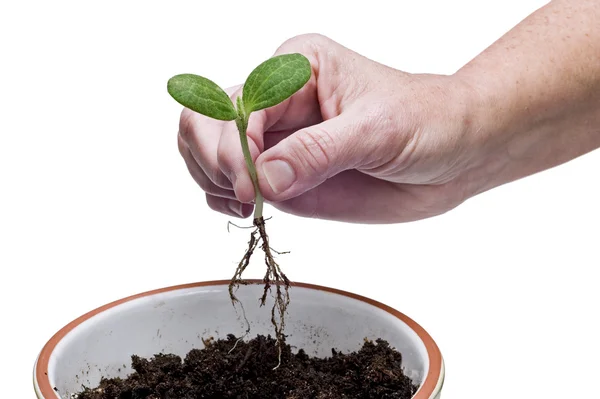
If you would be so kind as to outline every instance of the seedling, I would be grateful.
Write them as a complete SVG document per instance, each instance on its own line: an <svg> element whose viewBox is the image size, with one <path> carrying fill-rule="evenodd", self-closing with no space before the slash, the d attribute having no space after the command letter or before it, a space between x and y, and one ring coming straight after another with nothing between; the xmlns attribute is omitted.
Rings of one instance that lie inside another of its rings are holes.
<svg viewBox="0 0 600 399"><path fill-rule="evenodd" d="M252 112L259 111L279 104L301 89L311 77L311 67L307 58L300 54L286 54L271 58L255 68L245 81L242 91L242 96L238 96L234 104L224 90L210 80L200 76L191 74L176 75L168 81L168 92L178 102L185 107L211 118L224 121L235 121L239 134L242 150L255 192L255 204L253 224L255 229L251 233L248 248L238 265L229 286L229 293L234 307L239 301L234 292L242 284L246 284L241 276L249 264L254 251L259 245L263 252L267 269L263 279L264 289L260 302L261 306L265 305L268 293L274 284L276 290L275 301L271 311L271 318L279 348L280 362L282 346L284 339L283 331L285 327L285 313L290 301L289 292L290 282L274 258L267 233L263 211L264 200L259 187L256 167L250 153L247 136L248 123Z"/></svg>

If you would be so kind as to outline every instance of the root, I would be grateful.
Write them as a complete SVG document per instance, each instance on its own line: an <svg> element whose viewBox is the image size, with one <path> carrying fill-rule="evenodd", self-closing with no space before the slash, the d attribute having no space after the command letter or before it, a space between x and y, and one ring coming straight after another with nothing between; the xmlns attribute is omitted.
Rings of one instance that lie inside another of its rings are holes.
<svg viewBox="0 0 600 399"><path fill-rule="evenodd" d="M270 250L278 255L280 255L289 254L290 252L291 251L286 251L280 252L272 248L270 248Z"/></svg>
<svg viewBox="0 0 600 399"><path fill-rule="evenodd" d="M273 285L275 286L275 301L271 311L271 321L275 329L275 335L278 346L278 365L273 369L277 369L281 364L281 358L285 337L284 333L285 325L285 314L290 301L289 292L290 282L277 263L274 258L273 253L282 254L272 249L269 244L269 238L266 231L264 218L254 219L254 225L256 228L251 234L247 250L239 264L229 286L229 291L230 297L234 306L241 303L235 295L235 292L239 286L247 284L242 278L243 273L249 264L251 257L259 243L261 248L264 253L264 258L267 269L263 281L264 285L263 294L259 300L261 306L265 306L268 293L270 292Z"/></svg>
<svg viewBox="0 0 600 399"><path fill-rule="evenodd" d="M230 221L228 221L227 227L227 231L230 232L230 226L233 226L239 229L252 229L256 227L254 226L240 226Z"/></svg>
<svg viewBox="0 0 600 399"><path fill-rule="evenodd" d="M245 285L247 283L242 280L242 275L245 270L249 265L250 259L256 248L259 242L256 236L258 229L257 229L251 233L250 239L248 247L244 256L237 266L236 271L229 285L229 292L231 300L235 304L239 301L235 295L234 291L241 285Z"/></svg>
<svg viewBox="0 0 600 399"><path fill-rule="evenodd" d="M246 328L245 332L242 336L237 339L233 347L229 350L228 354L230 354L234 351L238 344L246 338L250 332L251 329L250 324L247 318L244 307L242 302L238 300L237 299L235 303L234 301L234 309L236 302L240 307L242 312L242 316L244 320ZM236 311L237 313L237 308Z"/></svg>

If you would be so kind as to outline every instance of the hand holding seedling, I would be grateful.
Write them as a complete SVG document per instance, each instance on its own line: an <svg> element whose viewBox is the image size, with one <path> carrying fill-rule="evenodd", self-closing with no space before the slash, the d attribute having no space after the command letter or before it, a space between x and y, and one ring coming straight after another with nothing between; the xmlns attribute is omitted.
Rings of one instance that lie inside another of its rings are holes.
<svg viewBox="0 0 600 399"><path fill-rule="evenodd" d="M242 152L236 151L239 146L235 146L227 150L232 158L234 153L244 158L245 171L252 185L252 199L255 204L254 219L259 220L263 218L263 197L258 182L257 173L253 158L248 145L247 128L252 113L275 106L288 98L304 86L311 76L311 69L309 61L302 54L286 54L274 57L259 65L248 77L243 87L243 92L235 95L235 106L224 90L210 80L203 77L191 74L183 74L172 77L168 83L168 91L174 99L183 105L189 110L218 121L235 121ZM210 150L211 146L205 149Z"/></svg>
<svg viewBox="0 0 600 399"><path fill-rule="evenodd" d="M600 146L600 120L598 116L600 85L599 40L591 44L594 29L599 25L557 16L561 5L557 3L539 11L456 73L448 76L405 73L374 62L322 36L306 35L287 41L276 54L300 52L310 60L314 72L307 84L291 98L273 107L253 113L248 125L249 149L256 164L259 187L266 201L283 211L302 216L362 223L389 223L416 220L444 213L471 197L491 188L562 163ZM185 110L180 120L179 147L193 177L206 192L209 207L220 212L245 217L251 214L254 189L240 152L238 134L234 125L215 121ZM562 40L561 31L541 22L547 14L566 26L574 25L569 41ZM584 20L591 10L580 10L576 15ZM240 89L234 87L230 92L235 99Z"/></svg>
<svg viewBox="0 0 600 399"><path fill-rule="evenodd" d="M384 66L367 59L322 36L306 35L287 41L275 54L302 53L309 59L314 72L304 87L288 99L274 106L253 113L247 127L249 151L256 164L257 181L263 197L277 208L297 215L357 222L392 222L419 218L440 212L462 200L461 193L450 182L454 176L454 160L460 153L460 142L464 128L461 118L465 108L461 98L467 89L466 85L446 77L410 75ZM207 193L207 201L211 208L229 215L247 217L252 213L255 188L239 148L238 132L234 124L213 120L185 109L181 117L179 136L180 150L193 177ZM242 92L242 87L229 90L235 100Z"/></svg>

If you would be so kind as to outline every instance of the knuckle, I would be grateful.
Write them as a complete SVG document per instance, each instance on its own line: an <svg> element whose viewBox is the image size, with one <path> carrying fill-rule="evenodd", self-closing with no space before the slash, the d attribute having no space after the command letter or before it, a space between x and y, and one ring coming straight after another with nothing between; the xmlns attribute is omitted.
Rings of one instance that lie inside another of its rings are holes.
<svg viewBox="0 0 600 399"><path fill-rule="evenodd" d="M207 173L208 177L216 186L223 187L232 187L231 182L223 173L218 167L217 168L213 168Z"/></svg>
<svg viewBox="0 0 600 399"><path fill-rule="evenodd" d="M215 196L222 196L222 191L217 187L212 184L207 184L207 187L202 189L206 192L205 193Z"/></svg>
<svg viewBox="0 0 600 399"><path fill-rule="evenodd" d="M231 150L227 150L227 149L220 145L217 150L217 165L210 171L211 179L219 179L223 174L227 175L231 173L232 167L232 157Z"/></svg>
<svg viewBox="0 0 600 399"><path fill-rule="evenodd" d="M229 160L230 154L229 156L229 152L225 147L225 146L220 143L218 147L217 148L217 155L216 160L217 158L217 164L221 167L226 166Z"/></svg>
<svg viewBox="0 0 600 399"><path fill-rule="evenodd" d="M297 150L297 157L305 167L316 173L321 173L326 170L331 166L331 159L335 158L336 145L332 135L325 129L316 126L309 129L301 130L296 136L298 145Z"/></svg>
<svg viewBox="0 0 600 399"><path fill-rule="evenodd" d="M193 135L194 127L194 112L187 108L184 108L180 114L179 127L179 134L184 141L187 142L190 140Z"/></svg>
<svg viewBox="0 0 600 399"><path fill-rule="evenodd" d="M218 165L206 154L199 152L201 151L196 150L194 155L194 159L198 165L206 176L206 179L216 183L221 180L221 172Z"/></svg>
<svg viewBox="0 0 600 399"><path fill-rule="evenodd" d="M319 49L326 46L332 42L332 40L325 36L321 34L315 33L305 33L293 37L285 41L278 49L277 53L282 53L296 51L304 51L315 52Z"/></svg>
<svg viewBox="0 0 600 399"><path fill-rule="evenodd" d="M304 43L311 43L309 44L319 45L327 43L331 41L328 37L322 34L316 33L306 33L304 34L298 35L293 39L300 41Z"/></svg>
<svg viewBox="0 0 600 399"><path fill-rule="evenodd" d="M200 176L196 176L196 181L200 188L207 193L212 194L213 194L213 191L210 183L206 177L207 176L198 175Z"/></svg>
<svg viewBox="0 0 600 399"><path fill-rule="evenodd" d="M198 185L205 193L213 195L221 195L224 189L218 186L218 182L216 182L208 175L202 171L194 172L190 167L190 172L193 176Z"/></svg>

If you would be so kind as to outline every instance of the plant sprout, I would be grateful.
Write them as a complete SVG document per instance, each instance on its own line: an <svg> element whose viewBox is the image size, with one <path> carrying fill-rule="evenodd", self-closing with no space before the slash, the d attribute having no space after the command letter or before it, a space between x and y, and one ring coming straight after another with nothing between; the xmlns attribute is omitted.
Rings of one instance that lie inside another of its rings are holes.
<svg viewBox="0 0 600 399"><path fill-rule="evenodd" d="M246 284L242 278L242 274L249 264L252 255L259 244L264 253L267 270L263 280L265 289L259 303L264 306L272 283L276 288L275 302L271 311L271 320L275 328L276 337L279 347L279 362L281 362L281 356L285 323L284 317L289 301L289 281L275 260L270 246L263 215L264 200L259 186L256 168L250 152L247 136L247 128L251 113L277 105L293 95L307 83L311 75L311 66L307 58L300 54L295 53L273 57L256 67L245 81L242 91L242 96L237 97L235 105L225 91L212 81L201 76L190 74L183 74L172 77L168 82L167 88L170 95L183 106L211 118L224 121L235 121L240 137L241 147L255 191L255 204L253 224L255 228L251 234L247 250L238 265L229 286L229 293L233 304L240 303L234 292L241 284Z"/></svg>

